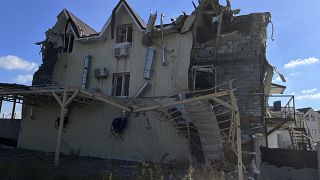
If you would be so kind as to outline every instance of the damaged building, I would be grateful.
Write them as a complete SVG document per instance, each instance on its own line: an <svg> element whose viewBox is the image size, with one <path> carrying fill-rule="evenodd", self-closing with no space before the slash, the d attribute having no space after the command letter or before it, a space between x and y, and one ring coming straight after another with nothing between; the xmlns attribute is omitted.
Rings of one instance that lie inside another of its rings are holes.
<svg viewBox="0 0 320 180"><path fill-rule="evenodd" d="M0 92L0 96L23 100L23 108L21 130L18 142L18 147L47 152L56 152L56 161L58 165L60 152L67 154L133 161L144 161L180 164L190 163L210 166L227 159L226 149L233 149L238 155L238 166L242 169L241 142L250 152L252 137L255 133L267 134L265 119L267 98L275 85L271 83L275 68L269 64L266 58L267 27L271 20L271 14L267 12L236 16L239 10L232 10L229 0L224 7L215 0L201 0L190 15L184 13L168 24L163 24L163 14L152 13L147 23L133 10L125 0L120 0L113 10L112 14L100 32L97 32L65 9L57 16L57 23L46 32L46 40L37 44L42 46L43 63L34 75L32 86ZM158 19L162 23L158 25L154 24Z"/></svg>

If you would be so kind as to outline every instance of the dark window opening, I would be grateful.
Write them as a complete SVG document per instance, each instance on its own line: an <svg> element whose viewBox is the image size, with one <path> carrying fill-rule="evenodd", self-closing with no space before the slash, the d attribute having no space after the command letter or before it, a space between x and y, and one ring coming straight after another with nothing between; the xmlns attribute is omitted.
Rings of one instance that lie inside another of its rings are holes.
<svg viewBox="0 0 320 180"><path fill-rule="evenodd" d="M201 72L197 72L195 86L195 90L201 90L210 89L214 87L215 85L215 78L213 73Z"/></svg>
<svg viewBox="0 0 320 180"><path fill-rule="evenodd" d="M204 90L217 91L217 89L212 89L216 87L217 83L216 68L212 66L193 66L192 69L192 83L193 81L192 87L193 91Z"/></svg>
<svg viewBox="0 0 320 180"><path fill-rule="evenodd" d="M133 41L133 26L131 25L122 25L117 28L117 30L116 43L120 43L131 42Z"/></svg>
<svg viewBox="0 0 320 180"><path fill-rule="evenodd" d="M69 46L68 52L71 53L73 49L74 36L72 35L71 37L70 35L69 42L68 48Z"/></svg>
<svg viewBox="0 0 320 180"><path fill-rule="evenodd" d="M71 53L73 49L74 37L74 35L72 34L67 34L64 39L64 47L63 52L66 52Z"/></svg>
<svg viewBox="0 0 320 180"><path fill-rule="evenodd" d="M113 86L112 95L115 96L129 96L129 90L130 74L126 73L118 73L113 75Z"/></svg>

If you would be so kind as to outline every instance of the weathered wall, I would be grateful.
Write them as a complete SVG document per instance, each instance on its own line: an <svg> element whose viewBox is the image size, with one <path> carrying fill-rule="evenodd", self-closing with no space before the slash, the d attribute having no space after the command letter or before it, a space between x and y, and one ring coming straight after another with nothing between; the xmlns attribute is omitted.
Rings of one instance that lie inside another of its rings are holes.
<svg viewBox="0 0 320 180"><path fill-rule="evenodd" d="M0 138L8 139L13 140L18 140L18 138L21 126L21 120L4 119L0 119Z"/></svg>
<svg viewBox="0 0 320 180"><path fill-rule="evenodd" d="M186 138L180 135L171 122L163 121L160 117L149 119L151 129L147 129L146 115L140 114L137 118L134 114L129 117L129 124L125 131L123 140L116 139L108 133L111 128L112 119L120 115L120 109L114 107L106 104L94 104L92 105L77 105L69 108L70 114L70 121L65 130L62 146L62 152L69 154L72 152L80 152L80 155L107 158L111 159L159 161L167 152L168 156L165 161L176 159L180 162L184 162L188 161L189 155L189 151ZM129 96L133 95L144 82L143 76L144 66L146 58L147 47L143 46L141 42L144 33L134 23L127 12L122 6L116 14L116 25L121 24L134 24L133 39L133 46L129 48L129 57L117 59L113 56L114 50L115 40L111 38L110 25L107 29L107 38L105 42L90 44L85 44L75 41L72 53L59 53L53 75L53 82L65 87L81 88L85 54L89 53L91 58L90 63L90 69L88 79L88 89L96 89L105 95L110 96L112 92L112 73L130 72L130 79ZM192 33L181 34L170 34L165 36L166 56L168 67L162 67L160 39L155 39L153 44L155 49L153 76L150 82L151 86L146 91L145 96L169 96L181 91L188 91L188 71L190 60L190 54L192 46ZM34 120L30 119L30 106L26 106L22 124L22 131L19 143L20 147L36 150L51 152L55 151L57 131L53 126L60 113L59 108L55 105L50 105L50 102L39 102L37 108ZM109 72L109 77L105 79L95 79L93 70L97 68L106 68Z"/></svg>
<svg viewBox="0 0 320 180"><path fill-rule="evenodd" d="M133 46L129 48L129 56L126 58L122 58L118 59L113 56L115 41L109 34L105 42L98 44L97 43L84 45L76 41L74 44L74 48L72 53L59 53L57 63L54 73L54 81L61 85L64 85L68 87L81 87L81 81L85 54L89 52L91 59L89 81L89 89L98 89L106 95L111 95L112 87L112 73L125 72L130 72L130 89L129 95L133 95L144 82L143 76L144 66L146 58L147 47L143 46L141 42L143 34L137 26L134 26L133 39ZM172 34L165 36L166 55L165 56L168 63L169 61L168 67L162 67L161 63L162 61L160 39L156 39L153 45L156 51L154 59L153 79L150 82L152 87L146 91L146 96L164 96L173 95L179 92L188 90L188 79L187 77L190 60L190 56L192 45L192 33L187 33L182 35L178 34ZM130 24L134 23L129 17L126 11L119 10L116 24ZM106 79L97 80L94 76L93 71L96 68L104 68L104 67L108 69L110 76ZM111 32L109 27L107 29L108 33Z"/></svg>
<svg viewBox="0 0 320 180"><path fill-rule="evenodd" d="M229 81L235 79L234 88L237 89L236 93L238 106L241 114L242 125L246 126L253 122L260 122L263 115L262 105L264 104L263 93L264 95L263 76L265 71L265 67L268 65L265 57L266 45L266 29L269 22L269 13L260 13L258 14L252 14L245 16L234 17L233 23L229 24L223 23L222 26L221 36L218 47L215 53L212 54L212 59L194 59L192 64L197 65L213 64L213 65L217 66L217 84ZM200 46L215 48L215 45L216 39L204 43Z"/></svg>
<svg viewBox="0 0 320 180"><path fill-rule="evenodd" d="M291 179L295 180L306 179L319 179L318 170L318 166L317 151L301 151L286 149L273 149L265 148L261 147L261 161L262 159L261 168L261 175L262 179Z"/></svg>
<svg viewBox="0 0 320 180"><path fill-rule="evenodd" d="M318 170L316 169L307 169L309 168L301 169L297 169L290 167L283 167L279 168L275 166L269 165L263 165L265 164L261 165L261 179L266 180L274 180L278 179L285 180L283 179L298 180L306 179L311 180L317 180L319 179L318 174Z"/></svg>
<svg viewBox="0 0 320 180"><path fill-rule="evenodd" d="M73 104L69 109L70 112L69 121L64 130L62 145L61 151L66 154L79 153L80 156L87 156L114 159L140 161L159 161L167 152L168 155L164 162L176 159L178 164L188 162L189 154L187 140L183 135L179 135L178 132L170 121L161 119L158 113L152 114L153 119L148 119L146 115L142 114L131 114L129 118L128 124L123 134L123 139L117 139L109 133L113 118L120 115L120 110L106 104L100 103L89 105ZM54 152L55 150L58 130L53 126L60 113L60 109L53 103L43 102L37 104L35 115L35 119L30 119L30 106L25 106L24 111L25 116L22 122L22 129L19 141L19 147L47 152Z"/></svg>

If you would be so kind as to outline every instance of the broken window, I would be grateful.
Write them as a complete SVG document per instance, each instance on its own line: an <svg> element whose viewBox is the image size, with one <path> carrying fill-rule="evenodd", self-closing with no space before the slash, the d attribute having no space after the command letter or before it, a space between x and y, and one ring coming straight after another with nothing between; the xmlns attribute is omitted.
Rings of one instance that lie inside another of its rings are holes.
<svg viewBox="0 0 320 180"><path fill-rule="evenodd" d="M133 26L131 25L120 25L122 26L118 26L117 29L116 43L125 43L127 42L132 43L133 37Z"/></svg>
<svg viewBox="0 0 320 180"><path fill-rule="evenodd" d="M194 91L201 90L206 90L214 88L216 85L216 79L215 68L211 66L194 66L192 67L193 79L193 89Z"/></svg>
<svg viewBox="0 0 320 180"><path fill-rule="evenodd" d="M112 95L115 96L128 96L129 94L129 90L130 74L128 73L118 73L113 75L113 82Z"/></svg>
<svg viewBox="0 0 320 180"><path fill-rule="evenodd" d="M72 34L67 34L66 36L65 34L64 44L64 48L63 52L66 52L71 53L73 49L74 35Z"/></svg>

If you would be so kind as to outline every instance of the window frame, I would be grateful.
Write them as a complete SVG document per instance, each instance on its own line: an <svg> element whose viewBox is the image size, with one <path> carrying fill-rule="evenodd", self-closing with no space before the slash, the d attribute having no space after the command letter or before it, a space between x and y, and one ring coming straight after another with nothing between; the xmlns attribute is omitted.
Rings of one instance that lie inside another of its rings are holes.
<svg viewBox="0 0 320 180"><path fill-rule="evenodd" d="M130 73L128 72L123 72L119 73L113 73L112 86L112 91L111 95L117 97L128 97L130 92ZM121 87L121 94L117 96L118 78L115 77L120 77L122 78ZM128 78L125 77L127 76ZM127 86L127 91L126 89Z"/></svg>
<svg viewBox="0 0 320 180"><path fill-rule="evenodd" d="M72 53L74 44L75 37L73 33L68 33L63 36L65 38L63 39L64 43L63 52L66 53Z"/></svg>
<svg viewBox="0 0 320 180"><path fill-rule="evenodd" d="M134 40L133 35L134 33L133 24L121 24L123 25L118 25L116 28L116 36L115 43L118 44L126 43L130 43L129 47L130 46L132 46L133 42L133 38ZM125 35L124 41L122 42L118 41L118 36L120 35ZM128 41L128 37L129 37L128 35L129 29L131 26L131 41ZM125 28L126 33L124 34L119 34L120 30L119 29L121 28Z"/></svg>

